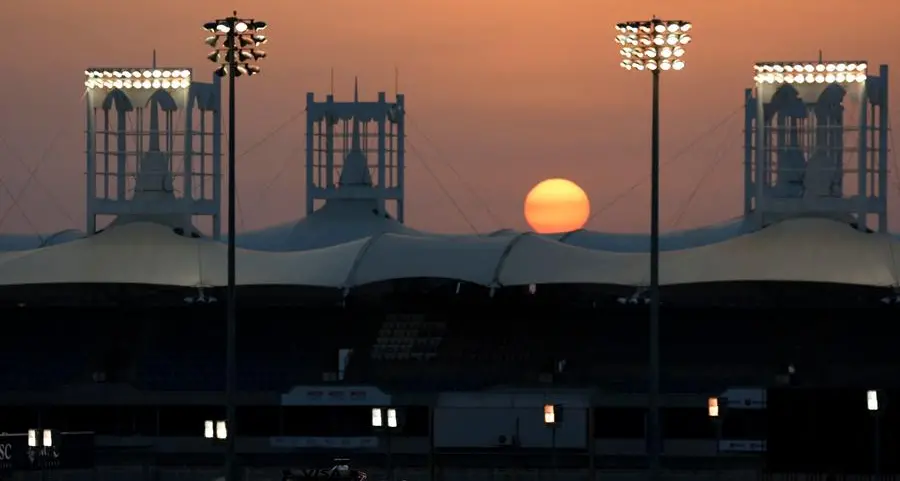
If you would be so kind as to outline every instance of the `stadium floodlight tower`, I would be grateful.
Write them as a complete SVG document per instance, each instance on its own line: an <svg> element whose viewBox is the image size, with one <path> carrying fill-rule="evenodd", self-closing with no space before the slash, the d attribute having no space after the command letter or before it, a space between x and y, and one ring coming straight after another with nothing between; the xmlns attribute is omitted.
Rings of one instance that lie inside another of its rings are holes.
<svg viewBox="0 0 900 481"><path fill-rule="evenodd" d="M306 180L306 212L308 216L317 209L317 201L326 202L331 199L369 199L374 197L380 212L385 213L389 203L393 202L395 219L404 223L405 114L404 95L398 93L393 101L388 101L384 92L379 92L376 101L360 101L357 81L354 87L354 99L350 102L335 102L333 95L327 95L325 101L316 101L314 93L307 93ZM364 188L341 188L342 178L341 174L348 158L364 156L366 167L375 165L374 182Z"/></svg>
<svg viewBox="0 0 900 481"><path fill-rule="evenodd" d="M621 67L630 71L648 71L652 78L651 117L651 201L650 224L649 351L648 415L646 432L649 462L649 476L652 481L657 481L660 476L660 458L662 450L662 437L660 419L660 288L659 284L660 230L660 168L659 89L661 72L678 71L686 67L682 57L685 53L685 48L691 41L692 23L682 20L664 20L654 17L648 20L625 22L616 24L616 41L620 47Z"/></svg>
<svg viewBox="0 0 900 481"><path fill-rule="evenodd" d="M755 64L755 88L746 90L745 147L745 213L757 229L786 218L801 216L822 216L853 223L861 230L867 230L872 216L879 232L887 232L888 159L888 67L880 66L877 76L872 76L867 61L823 61L820 56L819 61L765 62Z"/></svg>
<svg viewBox="0 0 900 481"><path fill-rule="evenodd" d="M117 215L115 222L144 220L169 224L173 227L193 232L192 216L208 216L212 218L212 236L218 239L220 231L220 102L218 80L214 77L212 83L194 83L190 68L157 68L154 54L153 66L141 68L89 68L85 71L86 101L87 235L96 234L98 215Z"/></svg>

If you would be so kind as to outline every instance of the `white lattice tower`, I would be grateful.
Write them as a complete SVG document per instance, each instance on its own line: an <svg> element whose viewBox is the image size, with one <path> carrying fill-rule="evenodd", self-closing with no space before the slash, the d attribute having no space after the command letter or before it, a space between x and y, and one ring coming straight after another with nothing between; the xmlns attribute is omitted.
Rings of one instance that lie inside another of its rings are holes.
<svg viewBox="0 0 900 481"><path fill-rule="evenodd" d="M220 233L221 161L221 131L219 81L214 75L211 83L196 83L189 68L163 68L154 66L147 68L90 68L86 70L86 109L87 235L97 232L98 216L116 216L113 224L137 221L159 222L196 235L193 223L194 216L210 216L212 221L212 236L217 239Z"/></svg>
<svg viewBox="0 0 900 481"><path fill-rule="evenodd" d="M307 93L306 179L306 211L308 216L318 208L317 201L327 201L333 199L374 199L383 213L393 207L396 219L404 222L405 115L403 94L397 94L393 101L388 101L385 92L379 92L376 101L360 101L356 86L353 101L337 102L331 94L323 101L316 101L313 93Z"/></svg>
<svg viewBox="0 0 900 481"><path fill-rule="evenodd" d="M804 62L767 62L755 64L755 88L746 90L745 147L745 215L752 219L758 228L785 218L801 216L825 216L854 223L861 230L868 230L874 216L874 227L880 232L887 232L888 158L888 66L880 66L875 77L865 61L820 61Z"/></svg>

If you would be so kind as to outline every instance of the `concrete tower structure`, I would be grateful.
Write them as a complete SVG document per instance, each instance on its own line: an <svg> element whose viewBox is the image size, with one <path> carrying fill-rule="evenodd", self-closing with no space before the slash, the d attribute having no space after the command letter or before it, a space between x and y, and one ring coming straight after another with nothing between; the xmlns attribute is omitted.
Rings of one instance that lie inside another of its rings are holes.
<svg viewBox="0 0 900 481"><path fill-rule="evenodd" d="M221 177L221 130L219 82L216 76L211 83L195 83L189 68L158 68L155 64L148 68L88 68L85 73L87 121L86 131L87 203L86 234L97 233L97 218L101 215L116 215L111 225L140 221L161 223L182 231L187 235L199 235L192 222L195 215L212 217L212 236L217 239L220 235Z"/></svg>
<svg viewBox="0 0 900 481"><path fill-rule="evenodd" d="M379 93L376 101L360 101L356 84L352 102L336 102L331 94L323 101L316 101L313 93L307 93L306 160L306 212L308 217L319 208L317 201L348 200L371 204L382 216L392 210L400 224L404 221L405 114L403 94L397 94L393 101L388 101L384 92Z"/></svg>
<svg viewBox="0 0 900 481"><path fill-rule="evenodd" d="M860 230L887 232L888 159L888 67L882 65L874 76L866 61L819 61L809 62L767 62L755 64L755 88L746 90L745 147L745 192L744 213L756 229L786 218L802 216L824 216L855 223Z"/></svg>

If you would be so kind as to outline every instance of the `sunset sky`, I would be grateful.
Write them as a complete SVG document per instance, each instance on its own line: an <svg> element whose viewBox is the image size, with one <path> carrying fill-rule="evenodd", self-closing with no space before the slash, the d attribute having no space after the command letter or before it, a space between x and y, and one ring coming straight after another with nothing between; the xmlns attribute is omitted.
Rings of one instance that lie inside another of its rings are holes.
<svg viewBox="0 0 900 481"><path fill-rule="evenodd" d="M549 177L567 177L585 188L595 212L649 175L650 75L620 70L613 24L656 16L692 20L695 28L684 71L663 76L662 94L663 230L680 229L726 220L741 214L742 115L743 90L752 84L752 64L757 61L814 60L821 48L826 59L867 59L871 65L894 64L891 116L900 120L900 3L896 0L650 0L639 2L588 0L161 0L146 2L114 0L4 0L5 38L0 47L7 68L0 80L0 179L16 194L26 186L29 170L37 167L36 175L14 207L7 190L0 186L0 217L12 207L0 231L26 233L84 227L84 143L83 70L89 66L149 66L154 48L161 66L192 66L198 81L212 70L200 25L237 9L240 15L268 21L268 58L262 62L263 76L239 80L238 152L242 152L304 108L306 91L328 94L331 68L335 69L335 95L350 100L354 76L359 76L361 96L371 98L380 90L393 94L395 65L399 70L399 89L407 95L410 150L407 159L407 224L425 230L466 232L472 229L428 171L432 170L472 224L482 233L504 227L527 228L522 213L523 198L535 183ZM238 161L240 217L239 230L253 229L298 218L304 213L303 123L300 119ZM649 185L645 181L610 208L592 218L587 228L608 231L647 231ZM900 187L892 183L892 228L900 230ZM674 156L731 114L730 121L675 160ZM894 133L894 148L900 148L900 133Z"/></svg>

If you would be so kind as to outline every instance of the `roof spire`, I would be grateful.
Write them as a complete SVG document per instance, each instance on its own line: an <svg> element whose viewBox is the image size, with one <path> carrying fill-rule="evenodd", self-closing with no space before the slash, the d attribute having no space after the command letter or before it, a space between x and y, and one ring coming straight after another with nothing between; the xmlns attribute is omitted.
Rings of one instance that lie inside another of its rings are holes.
<svg viewBox="0 0 900 481"><path fill-rule="evenodd" d="M150 114L149 139L148 152L157 152L160 150L159 143L159 136L160 132L159 121L159 104L155 97L151 97L150 106Z"/></svg>
<svg viewBox="0 0 900 481"><path fill-rule="evenodd" d="M149 139L148 152L159 152L159 104L155 97L151 97L150 106L150 114ZM153 49L152 54L152 69L157 69L157 53L156 49Z"/></svg>
<svg viewBox="0 0 900 481"><path fill-rule="evenodd" d="M360 131L360 123L358 117L354 116L353 124L353 128L351 136L351 152L361 152ZM358 77L354 77L354 103L359 103L358 86Z"/></svg>
<svg viewBox="0 0 900 481"><path fill-rule="evenodd" d="M372 187L372 181L367 162L367 157L362 147L361 142L362 131L361 123L358 117L354 117L351 138L351 147L344 161L340 176L339 183L340 187L355 186L359 186Z"/></svg>
<svg viewBox="0 0 900 481"><path fill-rule="evenodd" d="M360 123L358 118L354 116L353 128L351 136L351 152L362 152L361 146L360 135Z"/></svg>

